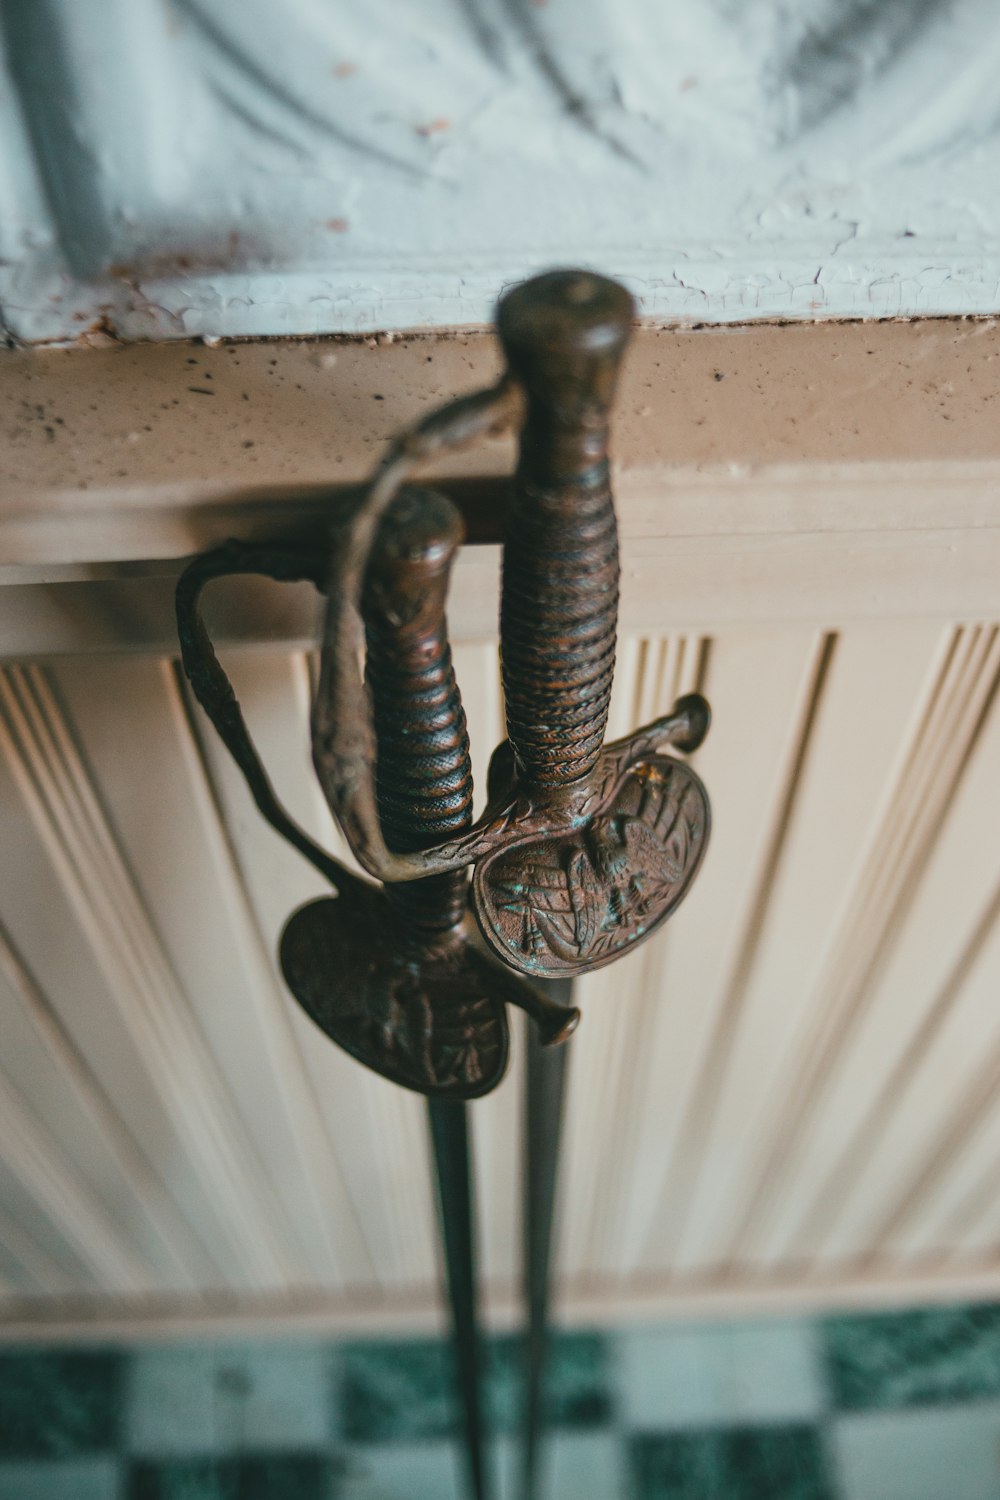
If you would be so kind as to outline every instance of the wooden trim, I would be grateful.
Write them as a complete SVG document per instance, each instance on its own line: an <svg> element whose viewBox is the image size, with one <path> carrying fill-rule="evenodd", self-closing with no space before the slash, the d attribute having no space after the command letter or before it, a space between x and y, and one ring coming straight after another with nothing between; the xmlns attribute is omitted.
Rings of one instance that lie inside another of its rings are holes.
<svg viewBox="0 0 1000 1500"><path fill-rule="evenodd" d="M937 320L926 323L784 325L638 332L626 371L616 430L617 483L625 572L623 629L693 630L791 621L832 626L851 620L920 617L978 620L1000 613L1000 427L995 418L1000 328L994 321ZM0 582L25 591L0 590L0 651L6 658L77 651L172 649L171 581L184 557L230 536L317 535L366 475L391 432L437 403L494 378L497 358L488 333L378 340L262 341L207 347L190 343L0 353L0 422L9 437L0 491ZM232 592L218 627L230 644L267 638L296 646L314 641L318 618L309 591L269 606L264 584ZM497 541L510 440L496 440L426 476L455 490L478 541ZM457 567L451 613L458 638L488 639L494 629L496 554L469 547Z"/></svg>
<svg viewBox="0 0 1000 1500"><path fill-rule="evenodd" d="M0 1303L0 1346L22 1343L151 1342L196 1338L397 1336L445 1332L447 1316L435 1290L428 1289L407 1295L366 1296L310 1295L304 1297L243 1299L205 1295L196 1300L145 1299L133 1302L95 1298L9 1299ZM556 1284L554 1300L558 1322L564 1326L612 1327L655 1322L800 1316L996 1300L1000 1292L1000 1261L992 1259L964 1267L912 1268L882 1265L802 1278L792 1271L765 1281L751 1279L681 1283L660 1279L603 1286ZM484 1318L493 1329L519 1328L521 1307L510 1288L487 1286L484 1290Z"/></svg>

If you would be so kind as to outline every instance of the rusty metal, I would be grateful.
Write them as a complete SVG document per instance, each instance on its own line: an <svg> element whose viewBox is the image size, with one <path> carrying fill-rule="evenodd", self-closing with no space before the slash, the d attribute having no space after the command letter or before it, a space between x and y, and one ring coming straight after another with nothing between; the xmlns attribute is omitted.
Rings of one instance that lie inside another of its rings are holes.
<svg viewBox="0 0 1000 1500"><path fill-rule="evenodd" d="M281 961L287 983L308 1012L340 1045L390 1078L430 1095L473 1098L495 1086L506 1068L509 1046L505 1002L517 1003L534 1015L546 1040L559 1039L575 1022L485 956L471 941L466 914L468 877L463 868L408 882L311 903L291 917L281 941ZM449 571L463 535L460 517L451 502L430 490L404 489L382 520L365 582L366 674L375 730L377 803L381 829L393 850L412 851L471 824L472 780L468 735L447 639L445 600Z"/></svg>
<svg viewBox="0 0 1000 1500"><path fill-rule="evenodd" d="M670 713L617 742L604 744L614 665L619 573L617 531L609 479L608 429L617 378L634 308L624 288L589 271L554 272L516 287L502 299L497 320L508 367L498 386L449 404L394 440L351 516L322 547L227 547L196 560L178 586L178 619L184 664L193 686L243 771L263 815L329 878L338 893L295 912L282 938L282 966L293 993L330 1037L384 1076L428 1094L467 1099L488 1091L501 1077L508 1052L505 1003L519 1004L537 1019L543 1040L560 1040L576 1022L523 980L572 978L611 961L650 935L683 899L703 857L710 823L708 796L693 770L662 747L695 750L709 727L709 706L697 693L681 699ZM379 886L347 871L292 822L274 795L197 611L200 589L213 576L242 570L310 580L328 597L321 668L313 709L313 757L318 779L357 859ZM461 523L449 501L408 481L426 463L511 424L521 428L520 457L506 518L500 635L508 737L492 757L485 813L473 824L468 744L447 641L444 606L449 567L461 540ZM476 942L465 914L472 865L471 906L484 943ZM357 668L365 646L365 681Z"/></svg>
<svg viewBox="0 0 1000 1500"><path fill-rule="evenodd" d="M457 1404L461 1412L471 1500L486 1500L493 1490L490 1467L487 1461L485 1422L482 1397L485 1352L480 1325L476 1250L474 1177L467 1102L430 1097L427 1106L438 1193L439 1227L445 1266L445 1286L451 1313ZM545 1056L559 1056L565 1048L542 1049Z"/></svg>
<svg viewBox="0 0 1000 1500"><path fill-rule="evenodd" d="M281 938L282 973L301 1005L331 1039L381 1075L427 1095L470 1487L477 1500L490 1493L480 1395L482 1366L475 1267L475 1216L466 1101L488 1092L502 1077L510 1051L506 1004L519 1005L537 1022L527 1072L524 1198L526 1331L522 1477L525 1499L537 1494L552 1241L567 1057L538 1050L569 1035L580 1015L568 1001L574 977L609 962L651 934L683 899L703 857L711 820L706 792L695 773L663 747L694 751L709 728L709 706L697 693L681 699L670 713L616 743L604 744L614 667L619 578L617 530L609 477L608 428L615 387L634 309L622 287L586 271L540 276L507 294L497 317L508 369L497 386L448 405L394 441L350 517L327 537L285 546L230 544L193 561L179 582L176 605L183 662L194 691L235 759L264 818L327 878L335 892L294 912ZM312 582L328 598L321 665L312 718L313 761L325 797L369 879L347 870L291 819L274 792L201 619L200 592L213 578L243 572ZM508 733L489 763L486 811L473 823L470 747L447 636L445 604L449 571L465 531L452 501L409 482L423 464L511 424L520 427L520 458L505 515L500 643Z"/></svg>
<svg viewBox="0 0 1000 1500"><path fill-rule="evenodd" d="M521 1500L536 1500L539 1485L541 1446L547 1424L546 1377L549 1350L551 1271L567 1077L571 1046L545 1050L529 1036L525 1071L522 1188L522 1291L526 1316L523 1346L523 1375L520 1429L521 1447ZM565 1005L571 1004L572 981L562 980L547 984L550 997Z"/></svg>
<svg viewBox="0 0 1000 1500"><path fill-rule="evenodd" d="M609 479L607 427L633 309L625 289L590 272L555 272L524 283L502 299L497 319L509 369L497 387L446 407L393 443L332 561L321 677L313 714L313 754L317 776L358 860L374 877L389 883L474 865L473 905L484 939L504 963L527 977L568 978L602 966L650 935L678 905L697 871L709 836L708 794L689 765L656 752L668 743L692 752L710 725L708 705L697 693L679 700L671 713L610 746L603 743L613 675L618 594L617 530ZM489 805L477 823L420 851L392 850L379 821L372 722L355 664L363 583L380 517L410 473L446 449L465 446L499 423L521 426L521 451L506 528L500 634L508 735L491 768Z"/></svg>
<svg viewBox="0 0 1000 1500"><path fill-rule="evenodd" d="M395 1080L426 1093L472 1097L493 1087L505 1070L509 1048L504 999L491 988L491 974L470 964L463 926L467 901L468 873L462 869L365 893L362 901L324 898L293 914L281 939L281 963L288 984L310 1015L347 1050ZM386 839L394 850L413 851L471 823L472 784L469 742L446 634L445 597L450 564L463 538L460 517L449 501L431 491L403 490L382 521L366 579L366 674L375 730L378 813Z"/></svg>
<svg viewBox="0 0 1000 1500"><path fill-rule="evenodd" d="M328 1036L361 1062L393 1081L430 1096L469 1100L493 1089L505 1072L510 1049L505 1005L519 1005L536 1021L543 1044L560 1041L575 1027L578 1012L567 1013L505 969L477 943L466 912L467 874L463 869L384 889L356 876L307 837L282 808L252 744L238 703L205 630L198 605L205 583L225 574L255 572L283 580L319 579L314 557L298 548L230 546L197 559L182 576L176 601L183 664L196 695L240 767L264 818L326 876L339 894L313 901L292 914L281 938L280 957L285 980L305 1010ZM472 788L467 733L447 643L444 603L449 567L462 538L460 517L451 502L432 492L405 489L394 502L380 527L369 573L367 603L369 688L381 745L377 756L380 806L389 839L410 850L470 821Z"/></svg>

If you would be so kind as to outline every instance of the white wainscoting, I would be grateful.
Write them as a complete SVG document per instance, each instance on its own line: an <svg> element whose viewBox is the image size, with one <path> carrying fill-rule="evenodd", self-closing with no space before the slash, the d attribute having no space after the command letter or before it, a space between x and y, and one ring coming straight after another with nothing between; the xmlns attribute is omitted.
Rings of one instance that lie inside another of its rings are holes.
<svg viewBox="0 0 1000 1500"><path fill-rule="evenodd" d="M573 1044L557 1291L564 1316L594 1319L731 1308L1000 1294L1000 706L1000 432L995 417L1000 331L994 322L640 331L628 358L615 429L623 565L622 631L612 730L623 733L699 681L714 705L714 727L697 760L715 805L713 844L693 892L666 930L625 961L581 983L584 1022ZM273 957L282 922L322 881L266 827L177 675L171 592L184 556L229 536L286 536L336 510L401 424L494 376L497 352L486 334L390 341L146 345L0 354L0 420L8 437L0 495L0 1338L238 1324L263 1318L347 1326L428 1322L439 1315L432 1197L422 1101L370 1076L322 1037L286 994ZM307 719L319 612L311 589L219 585L207 607L266 761L299 820L339 848L309 765ZM484 1269L492 1316L510 1316L518 1277L521 1029L515 1026L515 1064L503 1088L474 1107ZM498 548L465 548L456 567L451 611L479 778L502 729L495 646ZM512 458L509 440L463 455L449 474L493 486Z"/></svg>
<svg viewBox="0 0 1000 1500"><path fill-rule="evenodd" d="M714 727L696 762L712 793L716 824L708 860L690 897L663 933L619 964L581 982L584 1021L573 1043L558 1284L572 1314L740 1300L834 1300L904 1286L936 1290L1000 1285L1000 1006L1000 630L994 624L854 623L837 632L798 625L622 639L612 732L654 715L700 679L714 706ZM278 932L293 906L321 890L321 880L265 827L169 658L106 656L7 666L0 676L0 908L5 916L0 982L0 1272L11 1328L24 1328L26 1297L40 1320L75 1318L87 1305L147 1319L157 1307L188 1319L230 1312L423 1318L434 1305L437 1271L422 1102L368 1074L322 1037L286 994L273 959ZM264 755L293 811L320 837L339 846L308 766L309 656L242 648L227 663ZM484 1270L497 1309L508 1301L518 1269L519 1059L496 1095L474 1106ZM501 726L495 649L473 642L456 650L480 773Z"/></svg>

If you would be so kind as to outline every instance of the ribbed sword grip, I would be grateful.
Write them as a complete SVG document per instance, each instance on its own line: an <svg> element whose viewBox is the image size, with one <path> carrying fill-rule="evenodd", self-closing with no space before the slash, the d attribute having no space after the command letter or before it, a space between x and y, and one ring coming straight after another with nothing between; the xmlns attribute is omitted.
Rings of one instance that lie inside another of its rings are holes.
<svg viewBox="0 0 1000 1500"><path fill-rule="evenodd" d="M472 778L469 739L446 633L445 599L451 562L465 535L461 518L452 503L434 491L405 489L384 517L369 566L363 602L367 648L366 675L371 696L377 747L376 782L378 811L386 843L393 852L416 852L468 827L472 820ZM467 873L463 870L386 887L388 897L408 926L427 935L452 929L463 917L467 893Z"/></svg>
<svg viewBox="0 0 1000 1500"><path fill-rule="evenodd" d="M615 657L619 570L617 528L609 477L608 430L612 401L634 310L631 297L619 284L586 271L548 273L513 289L499 304L498 327L510 370L524 388L527 399L519 462L505 540L501 613L501 650L508 733L523 781L533 788L555 788L578 779L596 764L606 729Z"/></svg>

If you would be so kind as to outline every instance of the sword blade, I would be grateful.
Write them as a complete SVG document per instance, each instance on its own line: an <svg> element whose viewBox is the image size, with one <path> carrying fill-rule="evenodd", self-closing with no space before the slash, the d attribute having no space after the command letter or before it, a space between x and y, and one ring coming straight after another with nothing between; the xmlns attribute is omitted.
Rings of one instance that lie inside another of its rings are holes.
<svg viewBox="0 0 1000 1500"><path fill-rule="evenodd" d="M430 1097L427 1106L438 1188L439 1222L451 1316L453 1352L461 1403L466 1464L473 1500L488 1500L492 1489L486 1464L482 1402L483 1349L479 1318L475 1236L475 1210L468 1128L468 1106L463 1102Z"/></svg>
<svg viewBox="0 0 1000 1500"><path fill-rule="evenodd" d="M557 1047L542 1046L535 1027L528 1027L523 1178L523 1290L525 1313L523 1406L521 1422L522 1500L535 1500L538 1494L541 1445L544 1433L545 1381L548 1354L552 1255L569 1048L569 1042ZM571 1005L572 981L559 979L543 986L549 997L564 1005Z"/></svg>

